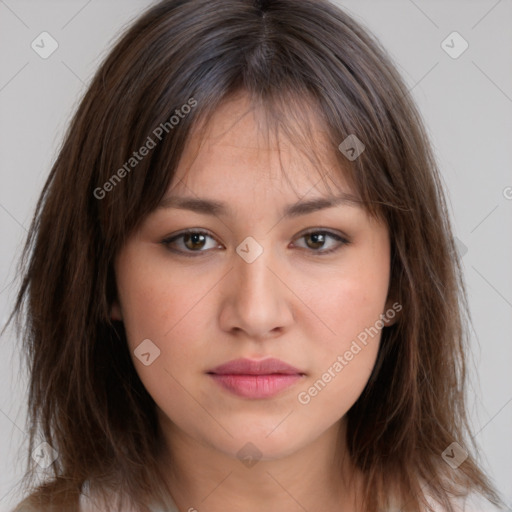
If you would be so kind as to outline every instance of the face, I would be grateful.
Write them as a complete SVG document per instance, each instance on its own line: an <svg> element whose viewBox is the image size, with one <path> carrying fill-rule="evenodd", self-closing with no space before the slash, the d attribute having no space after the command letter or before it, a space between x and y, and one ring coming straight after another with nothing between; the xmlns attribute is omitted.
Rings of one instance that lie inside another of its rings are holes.
<svg viewBox="0 0 512 512"><path fill-rule="evenodd" d="M211 122L207 136L200 141L192 137L180 163L177 173L159 208L148 216L118 254L115 265L119 301L114 305L112 315L124 322L132 358L143 384L158 406L158 412L171 435L185 434L189 440L234 457L248 441L257 447L263 459L277 459L304 448L338 425L366 385L375 363L383 321L382 316L391 305L387 300L389 282L390 250L387 226L369 217L362 207L350 199L358 197L342 176L334 156L325 149L323 173L289 143L266 144L246 98L240 96L219 108ZM319 148L323 133L317 129Z"/></svg>

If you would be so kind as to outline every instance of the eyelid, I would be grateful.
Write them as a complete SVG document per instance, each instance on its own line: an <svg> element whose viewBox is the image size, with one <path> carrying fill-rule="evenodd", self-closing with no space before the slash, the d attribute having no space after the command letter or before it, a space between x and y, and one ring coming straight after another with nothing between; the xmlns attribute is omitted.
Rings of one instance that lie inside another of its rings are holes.
<svg viewBox="0 0 512 512"><path fill-rule="evenodd" d="M329 228L313 227L314 228L309 228L305 231L300 232L295 238L295 239L303 237L310 234L316 234L320 233L327 234L335 238L339 238L345 243L350 243L350 237L341 231L333 230Z"/></svg>

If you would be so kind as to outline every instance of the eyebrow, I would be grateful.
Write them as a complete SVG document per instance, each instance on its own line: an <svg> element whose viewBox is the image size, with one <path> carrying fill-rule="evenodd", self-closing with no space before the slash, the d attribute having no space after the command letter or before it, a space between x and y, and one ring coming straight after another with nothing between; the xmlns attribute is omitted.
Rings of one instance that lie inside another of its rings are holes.
<svg viewBox="0 0 512 512"><path fill-rule="evenodd" d="M203 198L176 196L168 196L159 203L158 209L175 208L189 210L201 214L205 214L219 216L226 216L232 214L230 207L225 203L219 201ZM324 209L342 205L362 208L362 202L356 197L347 193L343 193L337 196L317 198L306 201L301 200L296 203L292 204L286 206L283 212L283 216L287 218L296 217Z"/></svg>

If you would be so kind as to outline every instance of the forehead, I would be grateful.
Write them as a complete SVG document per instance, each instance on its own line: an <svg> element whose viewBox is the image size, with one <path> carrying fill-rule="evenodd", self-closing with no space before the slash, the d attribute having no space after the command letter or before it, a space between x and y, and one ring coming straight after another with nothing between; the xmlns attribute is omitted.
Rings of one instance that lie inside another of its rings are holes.
<svg viewBox="0 0 512 512"><path fill-rule="evenodd" d="M286 119L265 107L255 105L246 94L240 94L225 101L215 111L206 124L197 126L191 133L170 186L174 194L192 190L198 193L210 192L239 193L244 189L250 190L277 189L284 191L290 189L301 196L314 189L325 194L335 194L341 191L356 195L336 157L336 148L330 142L328 134L313 111L303 101L303 109L288 113Z"/></svg>

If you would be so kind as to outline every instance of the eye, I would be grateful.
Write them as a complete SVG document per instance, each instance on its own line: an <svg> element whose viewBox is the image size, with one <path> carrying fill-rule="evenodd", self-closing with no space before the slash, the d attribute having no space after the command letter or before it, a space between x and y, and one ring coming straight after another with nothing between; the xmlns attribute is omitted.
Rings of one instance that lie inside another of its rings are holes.
<svg viewBox="0 0 512 512"><path fill-rule="evenodd" d="M220 247L216 241L208 232L202 231L187 231L172 236L161 241L161 243L173 252L181 253L188 256L195 255L191 253L202 253L213 248ZM208 239L212 240L208 248Z"/></svg>
<svg viewBox="0 0 512 512"><path fill-rule="evenodd" d="M311 231L302 235L298 240L303 239L306 241L306 249L312 249L314 253L325 254L333 252L350 243L347 239L333 232L317 230L319 231Z"/></svg>
<svg viewBox="0 0 512 512"><path fill-rule="evenodd" d="M162 244L171 251L177 253L187 256L197 256L211 249L223 247L207 232L203 231L188 230L177 234L162 240ZM346 238L330 231L320 230L316 230L304 234L296 240L304 239L306 242L306 246L301 248L309 249L316 254L322 255L333 252L350 243Z"/></svg>

